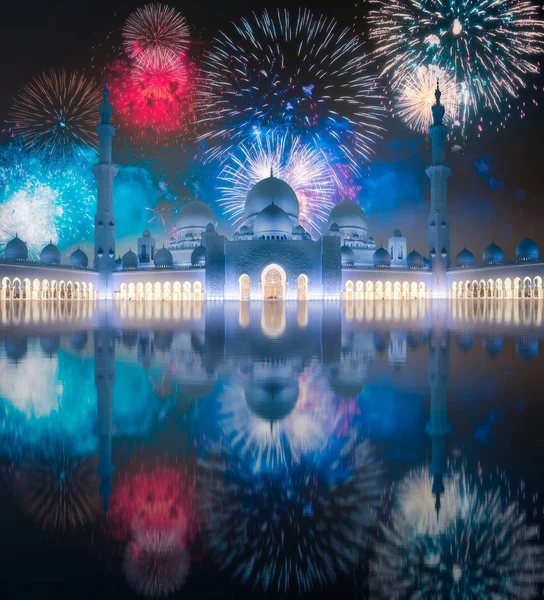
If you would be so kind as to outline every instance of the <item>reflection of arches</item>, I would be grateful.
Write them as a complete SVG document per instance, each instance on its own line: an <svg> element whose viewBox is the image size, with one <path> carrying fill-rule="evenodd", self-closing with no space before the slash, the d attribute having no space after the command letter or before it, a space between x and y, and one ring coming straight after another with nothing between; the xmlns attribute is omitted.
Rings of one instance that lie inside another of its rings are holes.
<svg viewBox="0 0 544 600"><path fill-rule="evenodd" d="M416 282L412 282L411 285L411 298L413 299L417 299L418 297L418 287Z"/></svg>
<svg viewBox="0 0 544 600"><path fill-rule="evenodd" d="M286 274L282 267L276 264L270 264L263 271L261 277L263 293L263 300L285 300L285 294Z"/></svg>
<svg viewBox="0 0 544 600"><path fill-rule="evenodd" d="M145 285L145 300L152 300L153 298L153 288L151 282L147 282Z"/></svg>
<svg viewBox="0 0 544 600"><path fill-rule="evenodd" d="M365 295L364 294L364 286L363 282L359 280L356 284L356 298L357 300L364 299Z"/></svg>
<svg viewBox="0 0 544 600"><path fill-rule="evenodd" d="M306 301L308 298L308 277L304 274L300 274L297 281L298 299L300 301Z"/></svg>
<svg viewBox="0 0 544 600"><path fill-rule="evenodd" d="M172 286L170 282L165 282L163 288L163 299L166 300L171 300L172 298Z"/></svg>
<svg viewBox="0 0 544 600"><path fill-rule="evenodd" d="M420 282L419 287L419 298L421 299L425 299L426 295L426 289L425 284L424 282Z"/></svg>
<svg viewBox="0 0 544 600"><path fill-rule="evenodd" d="M243 274L239 279L240 299L242 301L249 301L250 297L250 278L247 274Z"/></svg>
<svg viewBox="0 0 544 600"><path fill-rule="evenodd" d="M193 299L196 301L201 301L202 299L202 295L201 282L197 281L193 284Z"/></svg>
<svg viewBox="0 0 544 600"><path fill-rule="evenodd" d="M173 291L173 301L177 301L181 300L181 284L179 281L175 281L177 282L174 282Z"/></svg>

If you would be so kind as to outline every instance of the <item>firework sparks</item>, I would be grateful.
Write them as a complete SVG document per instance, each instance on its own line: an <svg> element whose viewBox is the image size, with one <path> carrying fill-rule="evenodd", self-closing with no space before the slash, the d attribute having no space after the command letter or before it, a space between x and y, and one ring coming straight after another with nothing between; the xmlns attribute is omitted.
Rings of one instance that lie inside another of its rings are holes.
<svg viewBox="0 0 544 600"><path fill-rule="evenodd" d="M165 5L156 3L143 6L129 16L123 29L124 44L128 55L132 59L148 61L156 66L160 66L184 55L187 49L189 41L189 29L185 18L177 10Z"/></svg>
<svg viewBox="0 0 544 600"><path fill-rule="evenodd" d="M433 64L448 71L459 86L463 86L466 96L463 100L471 105L464 109L468 111L479 105L499 111L502 101L508 96L517 96L519 89L526 86L526 76L539 73L534 58L544 52L544 23L539 17L539 7L528 0L507 0L500 2L489 0L454 0L450 2L435 0L423 3L418 0L397 0L393 1L373 0L374 8L369 12L370 35L378 45L374 55L383 61L383 73L390 73L394 89L398 89L417 67Z"/></svg>
<svg viewBox="0 0 544 600"><path fill-rule="evenodd" d="M427 517L406 518L414 513L413 508L420 504L423 514L429 512L427 505L416 500L422 486L410 484L404 491L399 503L393 510L390 524L382 526L382 540L376 544L376 557L370 564L371 579L370 587L376 598L411 597L414 593L426 597L442 597L473 598L476 590L479 599L536 598L539 584L544 578L544 555L542 547L538 545L538 527L525 525L525 516L519 513L517 502L506 503L502 499L500 489L484 493L461 472L448 491L448 515L439 527L432 525ZM419 481L424 481L424 488L429 492L430 474ZM416 499L411 497L410 490L416 491Z"/></svg>
<svg viewBox="0 0 544 600"><path fill-rule="evenodd" d="M2 191L0 195L0 244L4 245L18 233L28 246L30 258L36 260L41 250L49 241L67 243L84 240L91 235L92 215L95 204L95 184L90 165L91 161L87 151L88 162L83 162L81 158L69 157L55 159L37 156L15 144L7 144L0 150L0 180Z"/></svg>
<svg viewBox="0 0 544 600"><path fill-rule="evenodd" d="M101 100L101 90L97 83L76 71L72 72L50 70L35 78L20 91L14 101L10 115L14 124L13 135L27 147L53 156L78 155L84 147L96 147L96 136L95 131L99 104Z"/></svg>
<svg viewBox="0 0 544 600"><path fill-rule="evenodd" d="M341 28L334 19L313 16L310 11L301 9L296 15L286 11L254 13L252 18L235 23L230 33L221 33L215 40L214 47L205 58L198 102L200 119L210 127L201 137L213 146L208 152L208 158L221 158L231 149L232 145L250 137L257 130L282 127L295 135L300 135L305 143L310 141L332 160L340 160L358 174L361 160L367 160L372 153L373 142L379 137L382 108L380 91L373 73L374 65L364 51L362 42L347 29Z"/></svg>
<svg viewBox="0 0 544 600"><path fill-rule="evenodd" d="M307 229L319 232L319 222L325 222L333 205L332 200L335 190L333 172L322 154L311 145L303 144L298 137L274 132L259 135L252 141L241 144L231 155L219 176L221 184L218 188L223 196L219 203L236 226L243 220L245 200L250 189L258 182L270 176L271 168L275 176L287 182L296 193L300 207L300 221Z"/></svg>
<svg viewBox="0 0 544 600"><path fill-rule="evenodd" d="M348 571L367 544L369 530L374 525L381 492L381 472L368 441L358 444L351 440L340 448L338 459L324 465L317 461L306 461L293 466L282 476L254 473L250 465L230 455L213 454L203 463L204 501L207 516L206 533L219 566L254 588L284 592L294 589L305 593L316 585L323 585L334 580L338 573Z"/></svg>
<svg viewBox="0 0 544 600"><path fill-rule="evenodd" d="M445 124L450 125L457 113L458 101L458 94L455 80L449 72L433 65L428 67L420 66L404 81L397 94L397 115L411 128L426 134L432 123L432 113L431 108L435 101L436 80L440 80L441 102L445 108Z"/></svg>

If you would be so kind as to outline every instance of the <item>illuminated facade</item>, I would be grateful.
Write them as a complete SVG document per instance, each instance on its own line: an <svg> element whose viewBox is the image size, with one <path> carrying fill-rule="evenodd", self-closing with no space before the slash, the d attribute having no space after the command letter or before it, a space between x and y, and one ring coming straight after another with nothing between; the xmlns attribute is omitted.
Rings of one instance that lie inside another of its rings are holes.
<svg viewBox="0 0 544 600"><path fill-rule="evenodd" d="M87 255L79 249L72 253L68 265L62 265L59 250L51 243L43 249L39 262L29 262L27 245L17 236L6 245L5 254L0 263L0 298L5 299L78 299L163 300L172 301L216 299L221 300L301 300L324 299L353 301L360 300L446 298L541 298L544 263L540 258L538 246L528 237L517 246L515 262L505 263L503 251L493 243L485 249L482 266L476 266L473 254L465 248L453 262L450 256L450 222L447 210L447 181L451 172L445 161L446 128L443 124L444 110L437 87L430 134L432 143L432 164L425 170L430 179L431 205L428 223L429 260L415 250L407 253L407 239L396 228L385 247L378 247L368 232L367 216L359 204L346 200L332 209L323 235L315 240L299 222L299 200L291 187L272 173L253 187L246 196L243 224L229 240L215 230L216 218L211 208L201 201L192 201L183 207L177 217L175 234L160 248L147 229L131 249L115 261L115 225L113 183L118 168L111 161L114 129L110 122L112 110L106 87L100 110L100 123L97 128L100 146L99 161L94 168L97 185L97 201L93 266L89 268Z"/></svg>

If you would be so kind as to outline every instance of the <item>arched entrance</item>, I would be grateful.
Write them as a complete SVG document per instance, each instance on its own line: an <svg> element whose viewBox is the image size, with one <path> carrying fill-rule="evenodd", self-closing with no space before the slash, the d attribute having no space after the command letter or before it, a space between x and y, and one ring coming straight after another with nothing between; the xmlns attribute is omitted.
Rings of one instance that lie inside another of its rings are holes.
<svg viewBox="0 0 544 600"><path fill-rule="evenodd" d="M250 278L246 273L239 278L240 300L242 301L249 301L250 297Z"/></svg>
<svg viewBox="0 0 544 600"><path fill-rule="evenodd" d="M306 301L308 298L308 278L305 274L301 274L298 278L298 301Z"/></svg>
<svg viewBox="0 0 544 600"><path fill-rule="evenodd" d="M275 264L271 264L264 269L261 276L263 293L263 300L285 300L285 292L286 274L282 267Z"/></svg>

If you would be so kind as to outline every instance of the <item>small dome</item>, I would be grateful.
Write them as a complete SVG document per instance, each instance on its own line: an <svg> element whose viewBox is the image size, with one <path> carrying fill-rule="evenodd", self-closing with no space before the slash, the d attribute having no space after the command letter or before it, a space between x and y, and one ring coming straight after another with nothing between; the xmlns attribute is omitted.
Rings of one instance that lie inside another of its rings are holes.
<svg viewBox="0 0 544 600"><path fill-rule="evenodd" d="M26 261L28 258L28 250L26 245L16 234L15 238L14 238L6 245L4 255L6 260L11 261Z"/></svg>
<svg viewBox="0 0 544 600"><path fill-rule="evenodd" d="M425 257L423 257L423 267L424 269L428 269L430 268L430 264L429 260Z"/></svg>
<svg viewBox="0 0 544 600"><path fill-rule="evenodd" d="M299 216L299 203L296 195L293 189L284 181L278 178L271 176L256 183L249 191L246 198L244 211L246 219L251 219L256 217L267 207L273 202L277 206L283 210L291 218L297 220Z"/></svg>
<svg viewBox="0 0 544 600"><path fill-rule="evenodd" d="M367 224L367 218L365 213L358 203L349 200L345 200L334 207L331 211L328 221L330 227L334 222L341 228L360 229L364 230L366 234Z"/></svg>
<svg viewBox="0 0 544 600"><path fill-rule="evenodd" d="M60 264L61 260L61 254L58 248L51 242L43 248L40 254L40 262L44 264Z"/></svg>
<svg viewBox="0 0 544 600"><path fill-rule="evenodd" d="M459 252L456 258L456 267L472 267L475 265L475 261L474 256L472 252L465 248Z"/></svg>
<svg viewBox="0 0 544 600"><path fill-rule="evenodd" d="M372 262L374 266L379 267L389 267L391 263L391 257L388 251L382 247L375 251L372 258Z"/></svg>
<svg viewBox="0 0 544 600"><path fill-rule="evenodd" d="M69 260L69 264L71 267L84 268L88 268L88 258L85 252L79 248L73 252L70 256Z"/></svg>
<svg viewBox="0 0 544 600"><path fill-rule="evenodd" d="M402 237L401 231L399 229L395 229L393 233L393 237Z"/></svg>
<svg viewBox="0 0 544 600"><path fill-rule="evenodd" d="M414 249L414 250L409 253L406 258L407 262L407 267L414 269L421 269L423 266L423 259L422 255L418 252Z"/></svg>
<svg viewBox="0 0 544 600"><path fill-rule="evenodd" d="M246 225L243 225L238 232L239 235L242 236L253 235L251 228Z"/></svg>
<svg viewBox="0 0 544 600"><path fill-rule="evenodd" d="M341 248L341 259L342 265L344 265L353 264L354 260L354 253L352 249L348 246L344 244Z"/></svg>
<svg viewBox="0 0 544 600"><path fill-rule="evenodd" d="M268 235L281 236L283 235L291 237L292 233L293 224L287 213L279 206L274 203L269 205L260 212L255 221L253 228L254 236L259 237Z"/></svg>
<svg viewBox="0 0 544 600"><path fill-rule="evenodd" d="M504 254L501 248L494 243L491 243L484 251L483 256L483 260L484 264L500 264L504 262Z"/></svg>
<svg viewBox="0 0 544 600"><path fill-rule="evenodd" d="M150 237L151 235L151 233L149 229L145 229L143 232L142 237Z"/></svg>
<svg viewBox="0 0 544 600"><path fill-rule="evenodd" d="M123 269L137 269L139 263L137 255L130 250L124 254L122 258L122 265Z"/></svg>
<svg viewBox="0 0 544 600"><path fill-rule="evenodd" d="M206 261L206 247L200 245L194 249L191 255L191 264L201 266L205 265Z"/></svg>
<svg viewBox="0 0 544 600"><path fill-rule="evenodd" d="M115 260L115 264L116 268L121 269L122 267L122 260L121 256L117 256L119 257Z"/></svg>
<svg viewBox="0 0 544 600"><path fill-rule="evenodd" d="M170 251L163 247L155 253L154 262L155 267L171 267L173 264L173 257Z"/></svg>
<svg viewBox="0 0 544 600"><path fill-rule="evenodd" d="M205 230L206 232L210 233L215 232L215 227L212 222L210 222L206 225Z"/></svg>
<svg viewBox="0 0 544 600"><path fill-rule="evenodd" d="M191 228L198 228L205 229L209 222L215 223L216 219L212 210L208 205L203 202L198 200L194 200L182 207L177 217L176 225L178 229Z"/></svg>
<svg viewBox="0 0 544 600"><path fill-rule="evenodd" d="M295 226L293 230L293 234L299 235L303 235L306 233L303 227L299 224L300 225Z"/></svg>
<svg viewBox="0 0 544 600"><path fill-rule="evenodd" d="M526 237L517 245L516 250L516 260L519 262L531 261L535 261L539 260L539 248L535 242L531 238Z"/></svg>

